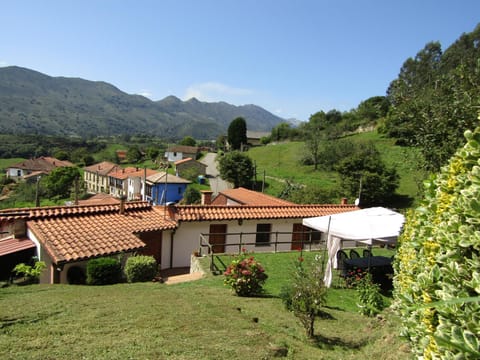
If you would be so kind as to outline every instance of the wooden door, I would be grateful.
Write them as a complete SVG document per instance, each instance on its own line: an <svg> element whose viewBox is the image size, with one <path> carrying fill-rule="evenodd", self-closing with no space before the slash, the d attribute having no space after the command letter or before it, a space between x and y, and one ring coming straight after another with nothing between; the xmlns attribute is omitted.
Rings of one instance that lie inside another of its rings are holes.
<svg viewBox="0 0 480 360"><path fill-rule="evenodd" d="M209 242L212 246L212 249L214 253L224 253L225 251L226 236L227 230L227 225L225 224L211 224L210 227L209 234Z"/></svg>
<svg viewBox="0 0 480 360"><path fill-rule="evenodd" d="M291 250L302 250L302 243L308 242L308 232L304 226L300 223L296 223L294 224L293 225L293 232L292 237Z"/></svg>
<svg viewBox="0 0 480 360"><path fill-rule="evenodd" d="M161 258L162 252L161 254L162 244L162 231L151 231L153 232L140 233L139 238L148 246L142 250L138 252L144 255L153 256L158 264L161 264Z"/></svg>

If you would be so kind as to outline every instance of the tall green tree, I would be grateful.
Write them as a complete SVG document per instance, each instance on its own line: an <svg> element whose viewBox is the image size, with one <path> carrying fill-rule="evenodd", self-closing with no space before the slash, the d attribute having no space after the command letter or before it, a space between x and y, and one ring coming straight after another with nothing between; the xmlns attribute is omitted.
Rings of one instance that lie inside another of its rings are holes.
<svg viewBox="0 0 480 360"><path fill-rule="evenodd" d="M191 136L186 136L181 140L180 145L189 146L196 146L196 140Z"/></svg>
<svg viewBox="0 0 480 360"><path fill-rule="evenodd" d="M304 125L305 143L305 147L307 155L310 159L314 166L314 169L317 170L320 159L321 145L323 140L325 136L323 132L326 126L326 114L322 111L316 113L311 116L308 123Z"/></svg>
<svg viewBox="0 0 480 360"><path fill-rule="evenodd" d="M228 182L233 183L235 188L242 187L250 187L251 185L254 173L254 166L252 161L248 155L238 151L234 151L226 154L218 159L219 169L220 174L221 178Z"/></svg>
<svg viewBox="0 0 480 360"><path fill-rule="evenodd" d="M359 197L361 206L385 205L391 200L399 184L399 176L394 168L387 168L382 161L380 154L373 143L368 143L364 144L356 144L357 149L354 153L340 161L335 168L341 176L342 189L347 197L351 198L355 198Z"/></svg>
<svg viewBox="0 0 480 360"><path fill-rule="evenodd" d="M81 178L79 169L76 167L59 167L55 169L42 181L49 197L66 198L70 197L71 191L73 187L76 180Z"/></svg>
<svg viewBox="0 0 480 360"><path fill-rule="evenodd" d="M227 134L228 142L233 150L241 150L243 145L244 147L247 143L247 128L245 119L241 117L236 117L229 125Z"/></svg>
<svg viewBox="0 0 480 360"><path fill-rule="evenodd" d="M127 161L131 163L135 163L139 162L142 158L142 153L137 145L133 145L128 148L127 151L126 158L127 156Z"/></svg>

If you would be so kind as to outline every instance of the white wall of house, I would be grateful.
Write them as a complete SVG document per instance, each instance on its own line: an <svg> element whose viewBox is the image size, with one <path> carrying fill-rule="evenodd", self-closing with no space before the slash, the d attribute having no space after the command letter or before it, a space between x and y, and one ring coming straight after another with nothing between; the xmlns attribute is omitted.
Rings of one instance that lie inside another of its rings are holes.
<svg viewBox="0 0 480 360"><path fill-rule="evenodd" d="M127 200L139 200L143 198L142 179L143 178L135 176L137 177L129 177L128 179L127 196Z"/></svg>
<svg viewBox="0 0 480 360"><path fill-rule="evenodd" d="M169 162L173 162L184 159L183 158L183 153L181 152L167 152L166 151L165 156Z"/></svg>
<svg viewBox="0 0 480 360"><path fill-rule="evenodd" d="M13 168L8 168L6 173L7 177L11 178L15 178L22 177L28 174L28 171L24 170L25 169Z"/></svg>
<svg viewBox="0 0 480 360"><path fill-rule="evenodd" d="M190 257L192 253L199 250L201 233L208 234L210 230L210 224L226 224L228 234L226 240L227 245L225 248L225 253L238 253L239 249L239 245L232 245L240 242L240 233L242 233L242 247L250 252L271 252L275 251L274 241L286 243L284 244L277 244L276 251L289 251L291 247L293 224L297 223L301 224L303 219L289 219L269 220L264 220L223 221L213 222L181 222L178 227L174 235L173 245L173 256L172 267L183 267L190 266ZM256 241L257 223L266 224L271 224L271 228L270 245L263 245L259 246L255 244ZM202 254L206 253L208 249L202 248ZM164 240L164 245L170 241ZM162 250L162 254L165 255L166 251ZM244 245L249 242L251 245ZM165 268L162 263L162 269Z"/></svg>

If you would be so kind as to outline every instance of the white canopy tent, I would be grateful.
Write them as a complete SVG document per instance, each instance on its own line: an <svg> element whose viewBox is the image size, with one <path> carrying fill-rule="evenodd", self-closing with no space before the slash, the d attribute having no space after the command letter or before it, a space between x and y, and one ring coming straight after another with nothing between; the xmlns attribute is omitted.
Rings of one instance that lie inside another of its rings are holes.
<svg viewBox="0 0 480 360"><path fill-rule="evenodd" d="M328 260L324 278L326 286L330 286L332 278L332 269L336 263L336 254L338 250L342 248L342 240L348 240L370 245L377 243L395 243L404 223L405 219L403 215L394 211L381 207L374 207L332 215L303 219L303 225L322 232L327 233L327 238Z"/></svg>

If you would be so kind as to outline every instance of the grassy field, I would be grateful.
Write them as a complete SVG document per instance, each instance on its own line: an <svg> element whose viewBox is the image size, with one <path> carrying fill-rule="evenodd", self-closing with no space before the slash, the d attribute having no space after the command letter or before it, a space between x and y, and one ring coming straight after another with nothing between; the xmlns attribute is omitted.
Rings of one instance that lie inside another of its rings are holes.
<svg viewBox="0 0 480 360"><path fill-rule="evenodd" d="M320 168L315 172L313 165L307 166L300 163L305 151L303 142L288 142L284 143L272 144L262 147L255 147L249 150L248 154L257 165L257 180L262 181L265 173L267 185L265 192L274 196L278 196L284 187L284 179L292 182L327 189L333 188L339 184L340 180L337 173L329 171L325 171ZM418 155L415 149L397 146L394 145L394 140L383 137L374 131L351 136L348 138L355 142L374 141L386 165L396 169L400 177L400 183L396 193L401 197L406 197L415 199L418 195L418 185L424 175L416 170Z"/></svg>
<svg viewBox="0 0 480 360"><path fill-rule="evenodd" d="M238 359L270 359L283 350L289 359L411 359L407 345L397 336L398 319L387 309L380 318L368 318L356 313L355 291L348 289L333 289L329 291L327 312L330 317L316 320L315 341L307 341L300 323L291 313L287 312L278 296L279 289L289 278L290 267L298 253L280 254L255 254L263 262L269 277L266 284L267 295L263 297L245 298L234 296L223 284L223 276L208 275L200 281L170 285L155 283L122 284L107 286L42 285L14 286L0 289L0 351L3 359ZM304 253L306 264L315 254Z"/></svg>

